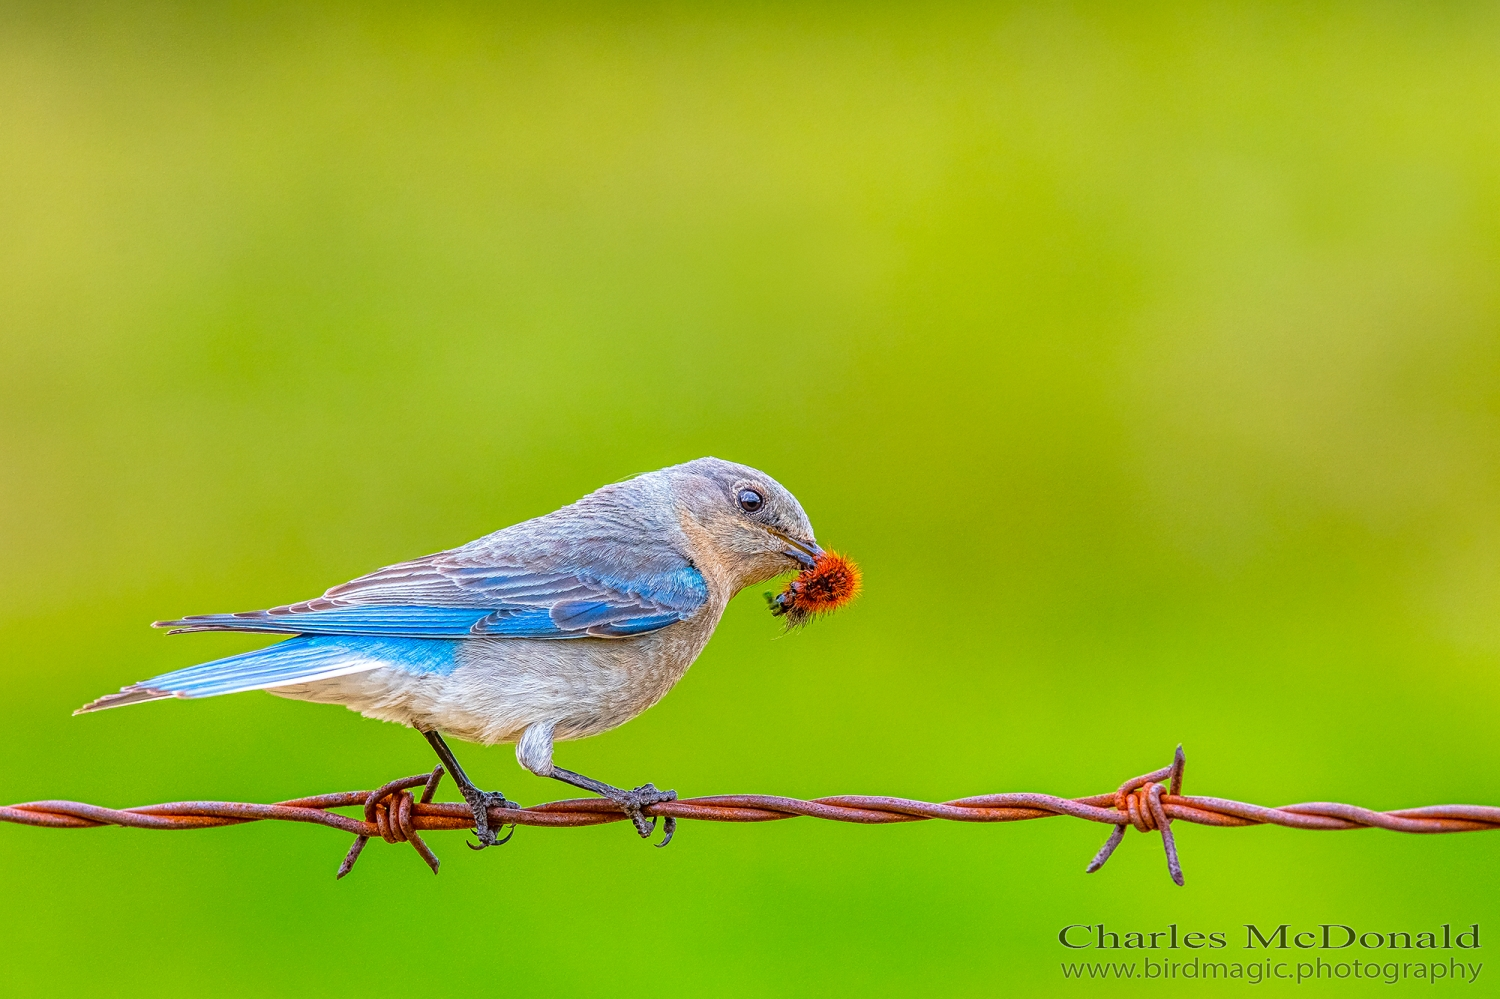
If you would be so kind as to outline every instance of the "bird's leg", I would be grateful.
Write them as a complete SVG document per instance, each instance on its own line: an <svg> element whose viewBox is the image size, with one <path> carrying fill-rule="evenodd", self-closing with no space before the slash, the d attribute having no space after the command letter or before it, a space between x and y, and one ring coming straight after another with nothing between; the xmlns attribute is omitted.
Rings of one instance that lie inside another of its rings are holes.
<svg viewBox="0 0 1500 999"><path fill-rule="evenodd" d="M489 823L488 808L492 806L506 808L521 808L519 804L508 800L502 793L482 791L472 783L437 730L422 732L454 780L473 813L480 846L470 848L477 849L498 845L507 841L511 834L502 839L497 838Z"/></svg>
<svg viewBox="0 0 1500 999"><path fill-rule="evenodd" d="M517 760L527 769L540 776L553 778L604 797L617 804L631 820L639 834L648 839L654 830L655 819L644 814L644 809L655 804L676 800L676 791L661 791L649 784L630 790L619 788L554 765L552 761L555 721L542 720L531 724L522 734L516 745ZM665 816L664 837L659 846L665 846L675 833L675 816Z"/></svg>
<svg viewBox="0 0 1500 999"><path fill-rule="evenodd" d="M619 805L631 821L642 838L649 838L655 829L655 818L646 816L642 810L650 805L677 800L677 793L672 790L659 790L649 783L631 790L625 790L568 770L552 765L547 775L564 782L607 798ZM676 817L666 816L664 824L664 837L657 847L668 845L675 831Z"/></svg>

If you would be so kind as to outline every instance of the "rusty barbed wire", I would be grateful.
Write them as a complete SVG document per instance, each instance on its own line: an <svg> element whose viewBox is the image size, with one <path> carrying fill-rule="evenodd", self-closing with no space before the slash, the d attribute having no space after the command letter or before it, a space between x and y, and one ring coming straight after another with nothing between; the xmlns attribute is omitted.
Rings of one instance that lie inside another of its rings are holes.
<svg viewBox="0 0 1500 999"><path fill-rule="evenodd" d="M1115 827L1086 870L1099 871L1123 839L1127 827L1160 833L1170 876L1180 887L1184 880L1171 826L1173 821L1223 827L1269 824L1312 831L1376 828L1409 833L1451 833L1500 829L1500 806L1440 805L1381 812L1343 803L1316 802L1270 807L1213 797L1182 795L1185 755L1179 745L1171 765L1127 780L1112 792L1073 799L1038 793L989 794L936 803L887 796L843 795L807 800L759 794L718 795L662 802L643 809L651 817L730 822L774 821L802 816L869 825L937 819L972 822L1008 822L1066 815ZM441 863L421 837L424 832L474 829L474 819L467 804L432 801L444 771L440 765L431 772L392 781L377 789L318 795L270 804L190 801L117 809L70 801L38 801L0 807L0 821L51 828L91 828L109 825L148 829L201 829L263 820L302 822L332 827L356 835L335 877L347 876L369 839L409 843L436 874ZM606 798L562 800L523 808L489 808L491 826L579 827L626 820L621 808ZM331 810L362 807L363 820Z"/></svg>

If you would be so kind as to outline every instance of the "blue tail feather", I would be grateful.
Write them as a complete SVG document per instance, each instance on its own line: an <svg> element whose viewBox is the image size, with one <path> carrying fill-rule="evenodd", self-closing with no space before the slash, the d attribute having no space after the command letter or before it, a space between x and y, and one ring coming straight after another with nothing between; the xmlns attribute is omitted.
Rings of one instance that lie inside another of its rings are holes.
<svg viewBox="0 0 1500 999"><path fill-rule="evenodd" d="M195 698L282 686L391 666L412 673L447 674L456 666L457 640L365 637L361 636L299 636L271 646L170 672L122 689L120 693L105 696L77 710L81 713L168 697Z"/></svg>

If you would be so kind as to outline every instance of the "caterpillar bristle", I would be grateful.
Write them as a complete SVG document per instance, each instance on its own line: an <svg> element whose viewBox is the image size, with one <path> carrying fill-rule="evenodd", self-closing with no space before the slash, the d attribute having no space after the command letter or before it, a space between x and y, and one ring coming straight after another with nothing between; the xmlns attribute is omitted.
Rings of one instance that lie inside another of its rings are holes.
<svg viewBox="0 0 1500 999"><path fill-rule="evenodd" d="M850 559L836 552L826 551L817 556L812 566L802 571L777 595L766 594L773 616L784 616L790 629L807 623L814 616L831 612L845 606L857 596L863 586L859 567Z"/></svg>

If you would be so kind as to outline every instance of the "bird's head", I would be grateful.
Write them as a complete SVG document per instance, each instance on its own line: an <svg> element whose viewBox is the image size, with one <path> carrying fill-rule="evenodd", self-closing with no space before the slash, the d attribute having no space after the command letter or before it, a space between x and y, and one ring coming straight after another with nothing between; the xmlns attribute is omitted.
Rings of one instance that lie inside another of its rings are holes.
<svg viewBox="0 0 1500 999"><path fill-rule="evenodd" d="M771 477L751 467L708 457L663 470L672 491L682 528L697 556L699 571L716 576L734 592L790 572L810 568L822 551L815 541L812 526L797 499Z"/></svg>

